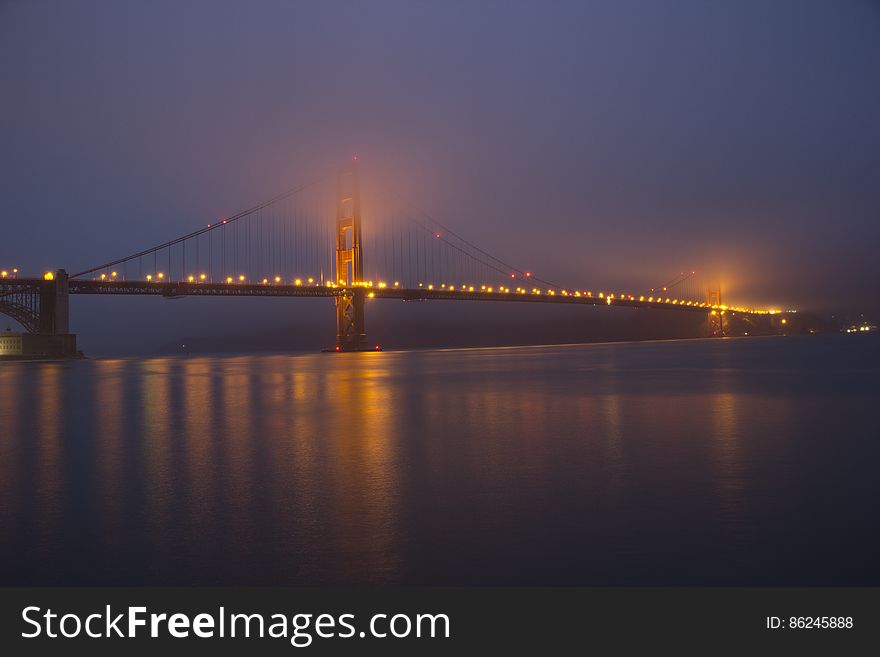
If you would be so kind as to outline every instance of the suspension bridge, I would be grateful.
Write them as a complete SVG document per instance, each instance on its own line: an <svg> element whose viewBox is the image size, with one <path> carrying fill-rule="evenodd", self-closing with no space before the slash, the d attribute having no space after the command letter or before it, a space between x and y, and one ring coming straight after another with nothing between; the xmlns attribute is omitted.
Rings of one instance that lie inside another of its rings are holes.
<svg viewBox="0 0 880 657"><path fill-rule="evenodd" d="M21 275L17 268L0 271L0 310L23 326L26 333L20 340L38 340L46 354L70 355L76 351L69 324L70 295L150 295L171 298L208 296L299 297L326 297L334 300L336 313L335 351L359 351L379 348L367 340L365 301L372 298L411 301L479 301L572 304L665 309L706 315L710 335L725 334L725 316L740 315L754 322L758 317L778 315L778 311L723 304L719 286L703 286L694 272L684 272L663 284L632 292L559 285L487 252L419 209L405 203L387 202L363 221L357 159L343 170L297 187L233 215L219 219L172 240L69 274L63 268L34 278Z"/></svg>

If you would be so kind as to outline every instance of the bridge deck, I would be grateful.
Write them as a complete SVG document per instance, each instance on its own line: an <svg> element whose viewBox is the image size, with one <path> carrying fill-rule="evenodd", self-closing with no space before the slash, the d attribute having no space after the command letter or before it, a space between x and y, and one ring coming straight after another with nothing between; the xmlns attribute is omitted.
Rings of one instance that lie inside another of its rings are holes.
<svg viewBox="0 0 880 657"><path fill-rule="evenodd" d="M189 296L229 296L333 298L344 293L344 288L313 285L299 285L228 283L151 282L135 281L101 281L72 279L69 284L71 294L158 296L173 298ZM443 300L545 303L614 306L638 308L651 308L703 313L711 312L711 308L692 304L642 300L619 297L615 298L557 293L553 294L505 293L498 292L416 288L384 288L375 287L366 289L370 298L412 301Z"/></svg>

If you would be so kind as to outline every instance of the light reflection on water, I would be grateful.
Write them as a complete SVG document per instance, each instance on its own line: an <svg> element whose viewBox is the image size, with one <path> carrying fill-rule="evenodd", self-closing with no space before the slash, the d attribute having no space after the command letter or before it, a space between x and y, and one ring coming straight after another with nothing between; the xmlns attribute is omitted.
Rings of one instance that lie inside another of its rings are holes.
<svg viewBox="0 0 880 657"><path fill-rule="evenodd" d="M880 498L875 468L879 451L873 417L879 389L877 340L834 337L679 342L430 352L170 358L0 364L0 550L2 583L191 584L409 583L442 584L880 584L880 572L872 556L880 550L873 510Z"/></svg>

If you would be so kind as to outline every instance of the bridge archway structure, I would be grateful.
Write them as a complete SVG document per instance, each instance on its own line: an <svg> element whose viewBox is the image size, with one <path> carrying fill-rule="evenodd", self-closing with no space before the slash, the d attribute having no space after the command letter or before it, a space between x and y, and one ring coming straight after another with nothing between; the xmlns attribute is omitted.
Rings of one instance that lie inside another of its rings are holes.
<svg viewBox="0 0 880 657"><path fill-rule="evenodd" d="M32 279L4 278L0 279L0 314L8 316L20 324L29 334L60 335L69 334L69 312L68 301L69 287L68 276L63 269L55 273L47 274L41 279Z"/></svg>

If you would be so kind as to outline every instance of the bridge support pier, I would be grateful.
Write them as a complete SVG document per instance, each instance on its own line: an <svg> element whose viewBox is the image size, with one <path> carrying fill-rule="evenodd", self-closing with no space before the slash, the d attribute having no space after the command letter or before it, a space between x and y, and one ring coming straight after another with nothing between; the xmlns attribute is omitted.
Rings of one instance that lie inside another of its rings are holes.
<svg viewBox="0 0 880 657"><path fill-rule="evenodd" d="M364 328L365 302L365 288L347 288L341 295L336 297L337 328L336 345L338 351L364 350L368 349L366 334Z"/></svg>
<svg viewBox="0 0 880 657"><path fill-rule="evenodd" d="M73 357L79 355L76 345L76 335L70 333L69 320L69 284L68 273L63 269L59 269L54 276L54 280L45 281L40 292L40 329L38 334L32 337L41 355L61 357Z"/></svg>
<svg viewBox="0 0 880 657"><path fill-rule="evenodd" d="M708 321L709 335L712 337L724 337L726 334L725 330L724 311L719 309L717 310L711 310L708 316ZM707 305L712 306L721 306L721 293L720 286L716 289L711 288L707 290Z"/></svg>

